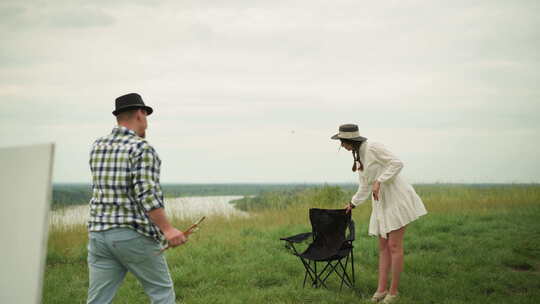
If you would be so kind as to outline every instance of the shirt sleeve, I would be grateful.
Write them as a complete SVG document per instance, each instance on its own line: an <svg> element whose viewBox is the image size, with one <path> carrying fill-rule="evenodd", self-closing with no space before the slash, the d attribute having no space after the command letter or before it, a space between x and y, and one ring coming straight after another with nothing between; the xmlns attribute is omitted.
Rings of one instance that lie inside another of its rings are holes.
<svg viewBox="0 0 540 304"><path fill-rule="evenodd" d="M164 208L163 195L159 180L160 170L160 162L156 153L150 146L143 146L140 150L136 152L132 159L132 179L137 202L143 209L146 212L159 208Z"/></svg>
<svg viewBox="0 0 540 304"><path fill-rule="evenodd" d="M403 163L391 152L387 148L381 144L376 143L371 145L375 159L383 165L383 169L381 175L376 179L381 183L383 183L390 180L396 176L400 172L403 167Z"/></svg>
<svg viewBox="0 0 540 304"><path fill-rule="evenodd" d="M371 193L371 188L369 184L367 182L364 176L361 175L359 179L359 186L358 190L354 196L352 198L350 202L356 206L360 204L364 203Z"/></svg>

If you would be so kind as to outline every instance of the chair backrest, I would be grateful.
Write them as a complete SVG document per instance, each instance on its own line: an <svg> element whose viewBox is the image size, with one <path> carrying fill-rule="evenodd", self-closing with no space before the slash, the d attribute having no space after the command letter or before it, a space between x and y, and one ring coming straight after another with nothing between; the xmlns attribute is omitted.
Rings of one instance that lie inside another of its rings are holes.
<svg viewBox="0 0 540 304"><path fill-rule="evenodd" d="M313 246L318 249L315 250L323 251L329 254L334 254L341 248L346 240L346 230L349 226L351 222L351 213L346 213L345 209L319 209L313 208L309 210L309 214L312 227L313 237ZM351 230L350 233L354 233Z"/></svg>

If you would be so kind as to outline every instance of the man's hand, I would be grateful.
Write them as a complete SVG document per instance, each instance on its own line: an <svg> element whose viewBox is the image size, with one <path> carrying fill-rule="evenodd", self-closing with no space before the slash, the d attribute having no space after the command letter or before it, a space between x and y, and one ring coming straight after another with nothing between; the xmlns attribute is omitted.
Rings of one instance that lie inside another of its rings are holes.
<svg viewBox="0 0 540 304"><path fill-rule="evenodd" d="M187 240L187 239L183 232L173 227L172 227L165 231L164 230L164 235L166 239L168 242L168 246L169 248L173 248L183 244L188 241Z"/></svg>
<svg viewBox="0 0 540 304"><path fill-rule="evenodd" d="M375 181L372 186L372 190L373 196L376 201L379 201L380 182L379 181Z"/></svg>
<svg viewBox="0 0 540 304"><path fill-rule="evenodd" d="M154 223L160 228L169 244L165 248L170 248L179 246L187 241L186 235L181 231L173 227L169 222L163 208L156 208L147 213L153 223Z"/></svg>
<svg viewBox="0 0 540 304"><path fill-rule="evenodd" d="M345 205L344 209L345 209L347 214L350 213L353 208L355 208L355 206L351 203L347 203L349 204Z"/></svg>

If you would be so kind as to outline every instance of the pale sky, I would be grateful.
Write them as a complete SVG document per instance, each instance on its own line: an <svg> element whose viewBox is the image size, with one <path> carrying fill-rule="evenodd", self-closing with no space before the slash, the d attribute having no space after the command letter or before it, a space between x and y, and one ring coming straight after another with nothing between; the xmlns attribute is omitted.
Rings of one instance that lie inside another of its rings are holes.
<svg viewBox="0 0 540 304"><path fill-rule="evenodd" d="M410 182L540 182L540 1L363 1L359 0L245 1L110 1L0 1L0 147L56 142L54 182L91 182L87 156L93 139L108 134L116 123L111 113L117 96L137 91L155 112L149 118L147 138L162 158L162 181L168 183L264 182L356 182L357 176L351 172L352 156L329 138L342 123L355 123L369 140L383 143L406 163L402 173Z"/></svg>

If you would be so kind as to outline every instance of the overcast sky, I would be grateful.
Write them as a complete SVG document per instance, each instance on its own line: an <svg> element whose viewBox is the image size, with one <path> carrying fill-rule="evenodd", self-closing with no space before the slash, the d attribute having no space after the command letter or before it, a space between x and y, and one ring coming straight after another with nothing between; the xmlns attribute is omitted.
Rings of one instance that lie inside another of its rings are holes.
<svg viewBox="0 0 540 304"><path fill-rule="evenodd" d="M258 182L356 182L356 176L351 172L352 156L330 139L341 123L358 123L361 134L390 148L406 164L402 174L411 182L540 182L540 1L362 1L358 0L252 1L126 1L0 1L0 147L56 142L54 182L91 182L87 156L93 139L108 134L116 123L111 113L117 96L137 91L155 111L149 118L147 138L162 158L162 181L167 183Z"/></svg>

